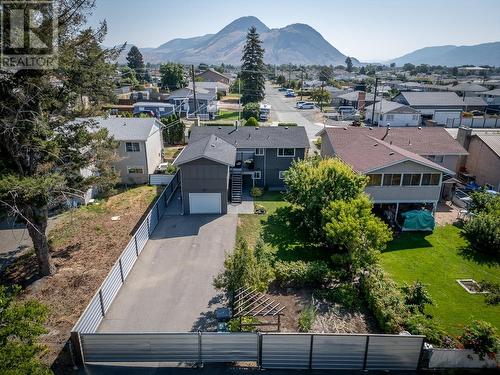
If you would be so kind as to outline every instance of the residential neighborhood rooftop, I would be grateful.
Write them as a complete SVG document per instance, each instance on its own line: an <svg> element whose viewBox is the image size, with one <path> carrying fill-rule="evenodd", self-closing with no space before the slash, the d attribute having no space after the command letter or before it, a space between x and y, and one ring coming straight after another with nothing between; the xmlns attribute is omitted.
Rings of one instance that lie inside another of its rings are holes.
<svg viewBox="0 0 500 375"><path fill-rule="evenodd" d="M391 113L410 114L418 114L419 112L413 108L409 106L396 102L383 99L375 105L375 110L385 114ZM366 111L369 112L373 110L373 104L366 107Z"/></svg>
<svg viewBox="0 0 500 375"><path fill-rule="evenodd" d="M104 117L100 117L92 119L97 122L99 127L108 129L109 134L113 136L115 140L143 141L147 140L154 131L159 131L161 124L154 118L134 118L114 117L102 118Z"/></svg>
<svg viewBox="0 0 500 375"><path fill-rule="evenodd" d="M462 107L464 104L462 100L456 93L452 92L402 92L399 94L403 96L410 106L453 106Z"/></svg>
<svg viewBox="0 0 500 375"><path fill-rule="evenodd" d="M190 143L182 151L174 161L174 165L181 165L198 159L203 158L232 166L234 166L236 158L236 147L213 134L206 137Z"/></svg>

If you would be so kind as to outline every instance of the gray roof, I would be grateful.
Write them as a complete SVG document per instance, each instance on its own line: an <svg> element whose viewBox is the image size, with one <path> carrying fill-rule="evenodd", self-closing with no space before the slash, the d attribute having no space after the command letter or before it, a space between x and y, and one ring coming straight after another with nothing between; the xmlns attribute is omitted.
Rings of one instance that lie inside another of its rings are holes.
<svg viewBox="0 0 500 375"><path fill-rule="evenodd" d="M309 142L304 127L295 126L287 127L280 126L272 127L260 127L256 128L243 126L238 128L230 126L207 126L205 127L193 127L190 134L189 143L194 142L213 134L238 148L309 148Z"/></svg>
<svg viewBox="0 0 500 375"><path fill-rule="evenodd" d="M104 118L93 118L92 120L96 121L98 126L102 128L107 128L109 135L113 136L115 140L122 141L145 141L156 131L160 132L161 124L154 118L134 118L112 117Z"/></svg>
<svg viewBox="0 0 500 375"><path fill-rule="evenodd" d="M485 87L474 83L461 83L449 88L453 91L468 92L479 92L488 91L488 88Z"/></svg>
<svg viewBox="0 0 500 375"><path fill-rule="evenodd" d="M481 95L498 96L500 96L500 88L496 88L498 89L494 89L489 91L481 92Z"/></svg>
<svg viewBox="0 0 500 375"><path fill-rule="evenodd" d="M236 156L236 148L222 139L214 135L210 135L194 142L190 142L181 152L174 161L174 165L179 165L203 158L231 166L235 166Z"/></svg>
<svg viewBox="0 0 500 375"><path fill-rule="evenodd" d="M482 106L486 107L487 105L486 101L482 98L480 97L476 97L466 96L464 99L464 101L465 105L470 106Z"/></svg>
<svg viewBox="0 0 500 375"><path fill-rule="evenodd" d="M397 102L389 101L383 99L382 101L376 104L375 109L376 113L381 112L385 114L391 113L410 114L418 114L419 112L413 108L409 106ZM372 111L374 105L370 105L365 108L366 111Z"/></svg>
<svg viewBox="0 0 500 375"><path fill-rule="evenodd" d="M217 96L215 88L208 88L196 87L196 94L197 100L209 100L216 99ZM193 89L188 87L186 87L171 92L168 97L169 99L176 98L194 98Z"/></svg>
<svg viewBox="0 0 500 375"><path fill-rule="evenodd" d="M463 101L456 93L452 92L402 92L398 94L403 96L410 106L427 106L431 107L436 106L448 106L463 107L464 105Z"/></svg>
<svg viewBox="0 0 500 375"><path fill-rule="evenodd" d="M474 135L481 139L481 141L485 143L500 159L500 133L494 134L488 134L484 133L482 134L478 133Z"/></svg>
<svg viewBox="0 0 500 375"><path fill-rule="evenodd" d="M362 91L353 91L345 94L339 95L336 97L342 99L349 101L358 101L359 93ZM366 101L373 101L374 99L374 94L368 93L366 93L365 100Z"/></svg>

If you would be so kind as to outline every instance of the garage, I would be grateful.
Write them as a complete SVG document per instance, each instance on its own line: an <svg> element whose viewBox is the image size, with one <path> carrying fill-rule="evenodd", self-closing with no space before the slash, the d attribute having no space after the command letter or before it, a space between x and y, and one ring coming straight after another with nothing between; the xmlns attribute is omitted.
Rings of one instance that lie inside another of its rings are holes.
<svg viewBox="0 0 500 375"><path fill-rule="evenodd" d="M221 193L189 193L189 202L190 214L221 214Z"/></svg>
<svg viewBox="0 0 500 375"><path fill-rule="evenodd" d="M434 122L435 120L437 124L447 124L447 120L451 121L454 119L460 119L461 111L462 110L452 110L450 111L435 111L433 118Z"/></svg>

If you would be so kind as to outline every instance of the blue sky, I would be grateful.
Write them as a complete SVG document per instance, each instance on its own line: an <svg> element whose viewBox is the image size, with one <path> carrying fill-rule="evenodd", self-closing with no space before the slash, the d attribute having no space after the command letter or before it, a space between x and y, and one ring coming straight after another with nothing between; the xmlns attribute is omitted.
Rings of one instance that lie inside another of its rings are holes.
<svg viewBox="0 0 500 375"><path fill-rule="evenodd" d="M112 45L127 41L140 47L155 47L173 38L198 36L209 33L214 33L238 17L252 15L257 17L270 28L278 28L294 23L307 23L322 34L324 38L343 53L367 61L377 61L392 58L425 46L452 44L465 45L496 41L500 41L500 0L291 0L202 0L97 0L97 5L90 20L90 24L95 24L100 20L107 19L109 32L105 44Z"/></svg>

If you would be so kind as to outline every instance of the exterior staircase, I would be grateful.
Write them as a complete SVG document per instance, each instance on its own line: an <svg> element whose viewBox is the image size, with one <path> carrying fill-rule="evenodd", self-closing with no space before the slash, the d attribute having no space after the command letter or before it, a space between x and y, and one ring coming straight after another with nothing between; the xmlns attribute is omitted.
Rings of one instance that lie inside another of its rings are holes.
<svg viewBox="0 0 500 375"><path fill-rule="evenodd" d="M231 202L234 203L241 203L242 201L242 176L241 172L233 172L231 181Z"/></svg>

